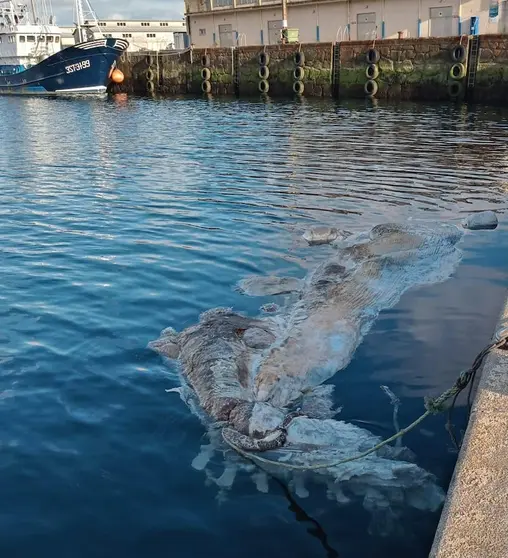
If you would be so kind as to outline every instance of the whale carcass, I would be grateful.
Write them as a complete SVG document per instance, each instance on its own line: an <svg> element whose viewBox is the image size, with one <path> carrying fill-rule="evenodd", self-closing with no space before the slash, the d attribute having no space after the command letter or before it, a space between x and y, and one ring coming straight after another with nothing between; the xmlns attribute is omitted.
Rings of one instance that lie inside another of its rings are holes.
<svg viewBox="0 0 508 558"><path fill-rule="evenodd" d="M218 430L235 446L251 452L261 452L273 463L265 468L270 473L286 476L301 495L306 493L303 483L306 467L322 463L331 463L363 451L377 444L380 440L367 430L335 419L332 395L333 387L323 383L348 365L357 347L382 310L392 307L409 288L446 280L458 265L462 252L456 247L464 232L451 225L417 226L387 224L374 227L368 234L353 236L339 243L333 255L301 281L280 280L280 292L276 278L248 278L240 283L240 290L253 295L274 294L296 289L295 300L276 314L250 318L228 309L215 309L204 313L197 324L179 333L170 328L149 345L163 356L179 360L185 400L197 409L209 428L213 444L203 447L203 455L196 460L197 468L203 468L214 449L220 449L221 438L216 435ZM422 509L437 510L443 499L443 493L431 475L416 465L401 448L386 447L363 459L335 467L323 468L310 476L327 484L329 494L340 503L359 496L369 511L384 510L395 505L409 505ZM233 468L242 468L242 461L234 456L226 468L229 486L234 478ZM285 462L301 466L301 474L284 467Z"/></svg>

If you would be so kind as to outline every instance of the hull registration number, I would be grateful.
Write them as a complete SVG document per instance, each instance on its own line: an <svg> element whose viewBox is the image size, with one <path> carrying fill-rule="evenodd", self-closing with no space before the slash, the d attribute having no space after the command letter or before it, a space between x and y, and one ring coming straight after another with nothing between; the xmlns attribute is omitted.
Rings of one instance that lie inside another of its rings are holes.
<svg viewBox="0 0 508 558"><path fill-rule="evenodd" d="M85 69L90 68L90 60L85 60L65 67L66 74L68 74Z"/></svg>

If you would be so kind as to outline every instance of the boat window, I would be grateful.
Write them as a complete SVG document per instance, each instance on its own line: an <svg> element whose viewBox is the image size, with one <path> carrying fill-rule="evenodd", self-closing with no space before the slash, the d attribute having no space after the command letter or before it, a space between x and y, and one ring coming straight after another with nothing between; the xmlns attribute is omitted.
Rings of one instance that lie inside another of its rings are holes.
<svg viewBox="0 0 508 558"><path fill-rule="evenodd" d="M39 42L43 42L45 41L45 37L43 36L39 36L38 39Z"/></svg>
<svg viewBox="0 0 508 558"><path fill-rule="evenodd" d="M60 42L60 37L58 36L55 37L55 42L58 43Z"/></svg>
<svg viewBox="0 0 508 558"><path fill-rule="evenodd" d="M9 36L8 40L10 44L11 43L14 43L15 41L15 37L13 36Z"/></svg>
<svg viewBox="0 0 508 558"><path fill-rule="evenodd" d="M53 42L53 36L47 36L47 42Z"/></svg>
<svg viewBox="0 0 508 558"><path fill-rule="evenodd" d="M31 35L27 36L27 42L35 42L35 36L29 36Z"/></svg>
<svg viewBox="0 0 508 558"><path fill-rule="evenodd" d="M19 37L19 42L21 43L25 43L26 41L26 37L21 35Z"/></svg>

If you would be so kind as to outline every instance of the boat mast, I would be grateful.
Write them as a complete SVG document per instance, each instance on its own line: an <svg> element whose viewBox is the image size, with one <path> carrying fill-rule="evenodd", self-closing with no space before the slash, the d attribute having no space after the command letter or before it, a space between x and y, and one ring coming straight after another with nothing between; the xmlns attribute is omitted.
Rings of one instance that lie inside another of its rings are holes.
<svg viewBox="0 0 508 558"><path fill-rule="evenodd" d="M87 32L88 29L97 29L98 34L102 37L103 35L101 28L100 28L96 14L88 0L75 0L76 22L77 34L78 42L86 42L91 38Z"/></svg>
<svg viewBox="0 0 508 558"><path fill-rule="evenodd" d="M33 24L36 24L37 22L37 15L35 1L33 0L31 0L32 14L33 20Z"/></svg>

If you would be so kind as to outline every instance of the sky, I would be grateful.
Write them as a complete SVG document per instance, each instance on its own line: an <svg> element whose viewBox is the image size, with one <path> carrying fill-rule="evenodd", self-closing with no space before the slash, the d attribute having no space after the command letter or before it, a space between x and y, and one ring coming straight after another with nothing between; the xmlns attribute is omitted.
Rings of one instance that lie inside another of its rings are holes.
<svg viewBox="0 0 508 558"><path fill-rule="evenodd" d="M98 19L173 19L180 20L183 16L184 4L183 0L92 0L91 4L97 15ZM73 14L74 0L52 0L53 10L59 25L70 25L73 21Z"/></svg>

